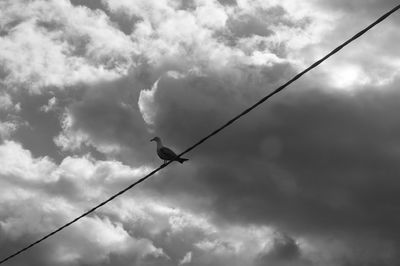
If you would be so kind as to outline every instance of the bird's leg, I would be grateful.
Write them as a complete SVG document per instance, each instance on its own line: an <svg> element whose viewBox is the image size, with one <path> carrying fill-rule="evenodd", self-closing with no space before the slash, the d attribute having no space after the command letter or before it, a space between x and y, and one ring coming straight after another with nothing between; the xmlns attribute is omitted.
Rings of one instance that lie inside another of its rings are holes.
<svg viewBox="0 0 400 266"><path fill-rule="evenodd" d="M166 162L168 161L164 160L164 164L168 163Z"/></svg>

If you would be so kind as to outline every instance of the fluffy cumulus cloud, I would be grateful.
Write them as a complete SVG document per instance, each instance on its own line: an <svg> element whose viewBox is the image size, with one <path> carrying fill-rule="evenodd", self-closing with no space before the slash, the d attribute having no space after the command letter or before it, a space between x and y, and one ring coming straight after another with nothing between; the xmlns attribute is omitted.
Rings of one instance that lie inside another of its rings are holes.
<svg viewBox="0 0 400 266"><path fill-rule="evenodd" d="M252 262L252 256L240 257L245 254L264 250L264 243L272 233L272 229L243 226L219 227L208 215L177 208L167 201L156 200L151 196L154 192L141 192L113 201L97 213L84 218L76 224L43 244L35 252L27 253L25 258L18 258L10 265L30 265L35 262L44 265L129 265L133 264L160 265L169 265L186 264L196 260L199 266L208 257L223 264L225 260L232 261L232 266ZM146 168L132 168L115 161L96 161L89 157L77 158L67 157L58 165L49 158L43 157L36 158L19 144L12 141L7 141L0 146L0 157L5 166L1 170L1 214L2 256L6 256L16 248L20 247L67 222L95 204L97 200L105 199L122 187L135 180L150 170ZM234 258L239 259L241 263L234 264Z"/></svg>
<svg viewBox="0 0 400 266"><path fill-rule="evenodd" d="M2 17L0 23L1 30L0 65L4 76L2 86L12 89L23 87L32 92L36 92L50 86L63 87L72 85L81 82L94 82L116 78L126 72L134 52L129 38L113 27L109 19L104 13L95 11L82 7L74 7L67 1L1 1Z"/></svg>
<svg viewBox="0 0 400 266"><path fill-rule="evenodd" d="M205 0L103 1L80 0L5 0L0 5L0 260L76 217L142 177L160 163L150 139L156 135L161 137L167 146L182 151L287 80L397 3L393 1L317 1ZM190 160L184 164L172 164L143 183L30 250L10 260L8 265L87 265L199 265L310 266L399 265L400 234L398 209L400 125L397 112L400 95L398 91L400 58L397 52L399 18L394 15L284 91L187 155Z"/></svg>
<svg viewBox="0 0 400 266"><path fill-rule="evenodd" d="M20 103L14 104L11 96L7 93L3 91L3 92L0 93L0 140L3 140L8 138L15 132L17 128L21 126L21 121L18 120L16 116L20 110Z"/></svg>
<svg viewBox="0 0 400 266"><path fill-rule="evenodd" d="M108 188L112 190L113 186L129 178L133 180L143 173L146 169L131 169L116 162L94 162L88 158L65 158L61 164L57 165L48 158L35 158L18 144L8 140L0 148L0 156L4 164L0 174L2 183L1 212L2 255L9 253L13 248L17 248L42 235L50 229L58 227L90 206L95 199L103 198L109 194L103 191L99 183L109 183ZM48 243L39 248L39 253L44 256L37 256L33 253L26 256L34 258L32 263L39 263L45 265L59 264L64 265L73 265L102 263L111 257L120 255L127 260L140 260L148 256L157 258L164 255L162 250L154 246L151 240L136 237L128 233L119 222L113 222L107 217L94 216L86 217L73 228L61 234L59 239L55 238ZM22 259L13 263L27 265L26 259ZM74 242L80 238L79 243Z"/></svg>

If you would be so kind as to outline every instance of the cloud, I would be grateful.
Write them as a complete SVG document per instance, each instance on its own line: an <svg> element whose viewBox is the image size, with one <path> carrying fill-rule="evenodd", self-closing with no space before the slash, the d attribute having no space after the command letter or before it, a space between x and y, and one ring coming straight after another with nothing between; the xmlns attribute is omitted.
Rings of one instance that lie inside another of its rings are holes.
<svg viewBox="0 0 400 266"><path fill-rule="evenodd" d="M179 263L179 265L187 264L191 262L192 258L192 253L190 252L188 252L182 259Z"/></svg>
<svg viewBox="0 0 400 266"><path fill-rule="evenodd" d="M145 89L141 91L139 96L138 103L139 108L144 120L148 125L151 125L155 122L153 121L156 111L156 107L154 104L154 95L156 92L158 85L158 83L160 79L158 79L153 85L151 89L147 90Z"/></svg>
<svg viewBox="0 0 400 266"><path fill-rule="evenodd" d="M55 97L51 97L53 98L50 98L47 105L44 105L39 109L44 112L48 112L54 109L57 103L57 99Z"/></svg>
<svg viewBox="0 0 400 266"><path fill-rule="evenodd" d="M55 139L56 144L64 149L73 151L81 149L86 150L85 147L93 147L104 154L124 160L125 154L132 164L139 164L149 159L149 152L147 149L150 138L146 128L146 124L137 105L141 83L136 83L136 78L124 78L109 83L105 83L85 90L81 100L75 102L67 107L64 113L62 124L63 130Z"/></svg>
<svg viewBox="0 0 400 266"><path fill-rule="evenodd" d="M126 1L105 1L111 13L122 12L130 16L139 18L135 24L135 29L131 35L135 43L136 50L153 64L157 66L161 66L166 63L174 70L206 70L211 69L221 71L225 66L236 65L242 63L253 64L251 47L257 46L264 47L261 52L270 55L264 59L262 64L268 64L275 61L270 50L266 49L275 43L275 37L270 37L277 27L273 27L274 31L264 28L265 22L260 17L273 14L273 23L277 26L283 21L289 22L293 19L281 11L276 12L279 8L260 6L265 13L253 14L258 6L247 12L241 12L225 7L214 1L197 1L193 3L195 9L181 9L180 2L169 1L139 1L134 3ZM257 41L251 41L252 45L245 46L247 37L252 35L251 31L264 37ZM232 46L231 41L232 40L243 43L237 46ZM269 34L261 33L266 30ZM297 27L294 22L292 26ZM178 26L185 25L185 27Z"/></svg>
<svg viewBox="0 0 400 266"><path fill-rule="evenodd" d="M394 84L384 86L371 86L354 94L349 94L320 88L308 89L299 86L279 96L249 116L204 145L192 155L195 170L190 174L183 170L167 170L166 179L161 179L153 188L174 197L177 192L180 198L185 194L211 201L206 207L223 223L258 224L267 224L306 238L317 235L322 238L329 238L333 232L340 231L345 233L332 238L344 239L341 246L350 247L355 240L345 239L344 234L360 240L364 234L371 234L371 242L386 243L389 251L399 246L397 239L397 219L393 214L391 205L396 201L396 192L399 184L396 180L398 147L396 111L396 103L399 97ZM240 84L230 83L221 84L210 75L206 77L185 76L179 79L161 78L153 98L157 109L154 126L159 135L164 136L173 146L185 148L231 117L231 112L239 112L243 103L240 96L236 98L226 95L240 95ZM343 266L346 255L350 261L372 261L372 256L356 260L358 252L372 253L375 248L368 244L359 246L359 251L348 254L344 251L330 251L338 258L343 258ZM394 252L388 252L385 260L388 265L399 258ZM309 261L319 262L315 255L300 263L307 265ZM316 253L325 253L315 245ZM324 262L330 263L335 259L331 257Z"/></svg>
<svg viewBox="0 0 400 266"><path fill-rule="evenodd" d="M0 171L0 253L6 255L71 219L135 181L160 163L149 140L153 134L161 135L168 145L181 152L278 86L368 21L376 8L381 9L391 1L368 3L358 12L351 3L276 1L102 1L95 4L84 1L38 1L1 2L0 37L3 50L0 54L2 85L0 118L4 141L0 145L0 156L4 165ZM13 265L176 265L183 263L194 265L363 265L368 264L395 265L399 262L396 205L399 186L397 179L398 136L397 105L399 94L396 90L398 61L396 56L397 24L385 24L385 31L373 31L274 98L188 154L191 163L180 166L173 164L134 190L130 191L29 253L16 259ZM29 127L17 127L25 121Z"/></svg>
<svg viewBox="0 0 400 266"><path fill-rule="evenodd" d="M82 7L74 7L67 1L28 1L8 1L2 2L2 19L0 25L2 29L1 42L0 63L6 74L4 85L9 88L24 87L29 91L38 93L45 87L53 86L60 87L70 86L82 82L96 82L100 80L108 80L118 78L126 72L131 63L132 45L128 37L114 27L105 14L100 11L95 11Z"/></svg>
<svg viewBox="0 0 400 266"><path fill-rule="evenodd" d="M100 263L106 265L125 265L133 261L138 264L145 263L149 265L177 265L185 255L193 250L192 259L196 259L199 264L209 255L212 261L223 261L230 256L240 257L242 253L247 253L251 246L260 251L263 239L254 236L268 236L273 229L244 227L234 228L219 227L208 216L182 209L177 206L171 207L169 202L151 196L142 190L135 190L135 194L128 194L112 202L51 238L42 245L35 247L36 251L10 261L11 265L32 265L39 263L43 265L96 265ZM86 210L143 174L148 169L134 169L114 161L94 161L88 157L78 158L66 158L58 165L45 157L34 158L29 151L24 149L17 143L8 141L0 145L0 158L8 166L0 171L1 182L0 211L1 256L3 257L46 234L76 217ZM252 256L245 256L238 263L250 263Z"/></svg>
<svg viewBox="0 0 400 266"><path fill-rule="evenodd" d="M0 159L8 166L2 168L0 173L2 186L1 199L3 203L0 210L1 222L2 246L10 244L19 246L32 239L38 238L65 223L78 215L95 202L99 200L101 191L103 197L110 193L115 186L142 174L143 170L135 170L115 162L94 163L86 158L67 158L58 166L47 158L33 158L29 151L25 150L15 142L8 141L0 146ZM80 264L95 264L109 260L110 256L121 256L131 260L141 260L148 256L163 256L162 250L155 247L149 239L136 238L123 229L120 223L111 221L106 217L102 219L95 215L91 217L86 217L75 226L60 234L62 241L56 239L50 240L51 245L50 252L38 255L37 259L45 265L57 263L61 265ZM103 182L109 185L107 193L101 186ZM6 255L8 251L4 249L2 256ZM79 243L74 243L80 238ZM3 240L8 239L9 243Z"/></svg>
<svg viewBox="0 0 400 266"><path fill-rule="evenodd" d="M9 94L3 92L0 96L0 108L4 110L6 110L12 107L13 104L11 98Z"/></svg>
<svg viewBox="0 0 400 266"><path fill-rule="evenodd" d="M313 262L308 260L309 259L302 258L301 249L295 241L295 240L290 237L286 235L280 235L273 239L271 247L269 247L269 250L260 255L256 260L257 265L274 265L278 266L283 265L281 266L298 265L314 265Z"/></svg>
<svg viewBox="0 0 400 266"><path fill-rule="evenodd" d="M0 137L1 139L5 139L7 138L17 129L18 125L12 122L7 121L5 122L0 121Z"/></svg>
<svg viewBox="0 0 400 266"><path fill-rule="evenodd" d="M20 104L18 103L14 105L12 98L9 94L5 92L1 92L0 95L0 141L7 139L23 124L19 120L17 116L20 110Z"/></svg>
<svg viewBox="0 0 400 266"><path fill-rule="evenodd" d="M131 18L138 17L130 37L136 54L140 54L140 58L134 57L135 63L131 65L128 77L122 77L108 82L87 86L85 96L77 102L66 107L61 123L64 130L54 138L57 145L65 151L75 152L92 148L101 153L125 161L132 160L139 163L150 158L145 147L149 132L153 131L154 118L157 107L153 102L154 87L149 91L157 80L165 76L168 79L181 79L188 75L192 77L197 76L206 78L210 73L216 73L216 77L239 79L243 77L251 80L250 76L254 74L258 76L260 69L280 66L284 68L288 63L279 53L275 53L275 40L269 36L243 36L238 32L228 33L238 41L236 46L228 45L219 39L228 19L235 20L235 16L242 15L224 7L216 2L195 2L196 9L179 9L181 4L170 2L147 2L104 1L106 14L122 14ZM283 21L289 25L292 19L282 9L267 6L265 12L272 15L271 21L278 26ZM246 28L260 28L262 14L255 14L253 9L245 14L251 22ZM213 14L213 20L204 20L204 13ZM132 121L124 126L117 121ZM185 28L178 26L185 24ZM179 76L172 76L177 72ZM256 51L251 51L260 46Z"/></svg>
<svg viewBox="0 0 400 266"><path fill-rule="evenodd" d="M398 76L398 70L399 58L392 50L399 36L395 30L398 21L395 16L391 16L383 23L375 27L357 41L355 45L349 45L336 56L329 59L314 72L316 76L310 73L312 77L317 77L322 74L328 77L328 82L338 89L356 90L373 85L382 86L392 83ZM374 21L385 12L388 11L397 4L393 1L372 1L367 4L356 1L350 3L342 1L334 3L327 1L316 1L311 5L319 12L317 13L328 18L319 30L319 38L306 45L291 55L293 59L303 63L305 66L320 58L339 44L349 38Z"/></svg>

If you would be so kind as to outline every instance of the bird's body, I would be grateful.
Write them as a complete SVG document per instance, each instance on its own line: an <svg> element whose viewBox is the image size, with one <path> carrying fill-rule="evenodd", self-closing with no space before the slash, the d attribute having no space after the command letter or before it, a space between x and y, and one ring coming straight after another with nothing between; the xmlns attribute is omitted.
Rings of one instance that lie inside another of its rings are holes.
<svg viewBox="0 0 400 266"><path fill-rule="evenodd" d="M156 141L157 145L157 154L160 158L164 160L164 164L165 163L168 161L177 161L181 163L182 163L188 160L188 159L178 157L178 156L175 152L168 148L163 146L163 145L160 138L158 137L156 137L151 140L152 141Z"/></svg>

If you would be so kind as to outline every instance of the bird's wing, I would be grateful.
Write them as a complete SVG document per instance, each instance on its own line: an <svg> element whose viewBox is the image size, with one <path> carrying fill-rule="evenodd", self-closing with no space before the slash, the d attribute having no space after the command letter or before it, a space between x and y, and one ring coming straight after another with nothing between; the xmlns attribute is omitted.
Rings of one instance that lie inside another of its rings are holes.
<svg viewBox="0 0 400 266"><path fill-rule="evenodd" d="M177 156L172 150L166 147L161 147L159 151L160 151L160 154L166 158L171 159L175 159Z"/></svg>

